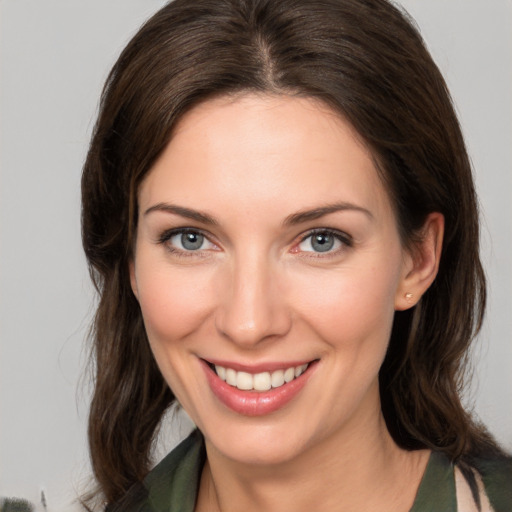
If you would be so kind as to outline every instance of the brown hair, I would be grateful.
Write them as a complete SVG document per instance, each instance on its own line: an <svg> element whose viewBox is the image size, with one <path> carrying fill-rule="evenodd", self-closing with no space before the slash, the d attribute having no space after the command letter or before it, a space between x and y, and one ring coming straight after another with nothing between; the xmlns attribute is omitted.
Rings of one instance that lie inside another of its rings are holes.
<svg viewBox="0 0 512 512"><path fill-rule="evenodd" d="M83 243L93 279L100 296L93 329L96 380L89 421L89 439L93 470L106 501L115 501L148 472L151 444L162 415L174 398L156 366L148 344L138 304L131 291L128 270L137 216L136 194L138 186L172 136L172 129L183 113L212 96L250 91L318 98L351 123L370 148L393 201L403 242L411 245L429 212L442 212L446 222L444 246L438 277L414 309L396 313L388 353L380 372L382 406L389 430L398 444L409 449L426 447L445 452L452 459L470 465L473 456L499 451L484 429L475 424L461 405L460 396L469 346L481 323L485 301L485 281L478 254L479 238L477 203L465 145L444 80L408 16L384 0L175 0L156 13L138 32L119 57L104 87L99 115L84 168L82 184Z"/></svg>

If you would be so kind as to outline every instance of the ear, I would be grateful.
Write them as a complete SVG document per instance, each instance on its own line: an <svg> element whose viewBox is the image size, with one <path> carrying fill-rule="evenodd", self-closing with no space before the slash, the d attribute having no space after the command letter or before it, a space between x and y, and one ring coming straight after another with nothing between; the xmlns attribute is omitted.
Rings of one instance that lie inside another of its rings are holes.
<svg viewBox="0 0 512 512"><path fill-rule="evenodd" d="M132 290L134 294L138 301L138 289L136 277L135 272L135 263L133 259L134 258L130 258L129 264L129 268L130 282Z"/></svg>
<svg viewBox="0 0 512 512"><path fill-rule="evenodd" d="M395 310L405 310L410 308L417 304L423 295L433 282L437 274L441 255L444 231L444 217L441 213L435 212L428 215L424 225L421 231L421 240L409 251L405 255L402 274L395 298Z"/></svg>

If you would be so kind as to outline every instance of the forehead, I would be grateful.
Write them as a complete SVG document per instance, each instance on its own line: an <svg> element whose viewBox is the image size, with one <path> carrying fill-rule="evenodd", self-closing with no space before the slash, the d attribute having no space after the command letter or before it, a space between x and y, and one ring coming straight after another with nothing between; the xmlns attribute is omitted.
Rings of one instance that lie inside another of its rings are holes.
<svg viewBox="0 0 512 512"><path fill-rule="evenodd" d="M377 171L371 154L351 125L320 101L309 98L247 94L236 98L222 97L204 102L185 114L176 127L170 142L144 180L139 191L139 199L141 210L158 201L172 201L192 207L224 208L236 213L259 214L263 208L285 216L286 211L342 201L361 202L361 206L381 210L389 210L389 199Z"/></svg>

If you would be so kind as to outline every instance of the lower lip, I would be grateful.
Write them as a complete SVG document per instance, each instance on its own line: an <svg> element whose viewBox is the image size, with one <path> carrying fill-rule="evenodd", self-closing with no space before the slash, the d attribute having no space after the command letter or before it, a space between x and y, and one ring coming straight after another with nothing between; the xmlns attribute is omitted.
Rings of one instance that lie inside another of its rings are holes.
<svg viewBox="0 0 512 512"><path fill-rule="evenodd" d="M215 396L226 406L235 412L242 415L249 416L260 416L272 413L283 407L295 397L303 388L309 379L313 372L316 362L311 362L303 374L291 381L277 388L262 392L241 390L228 384L218 377L218 376L205 361L201 360L201 363L211 389Z"/></svg>

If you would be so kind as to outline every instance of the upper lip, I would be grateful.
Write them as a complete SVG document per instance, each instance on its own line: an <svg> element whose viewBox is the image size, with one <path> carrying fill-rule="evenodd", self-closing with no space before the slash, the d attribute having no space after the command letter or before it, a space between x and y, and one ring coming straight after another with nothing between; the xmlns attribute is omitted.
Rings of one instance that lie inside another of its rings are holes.
<svg viewBox="0 0 512 512"><path fill-rule="evenodd" d="M281 361L263 362L255 364L245 364L237 362L217 359L201 358L204 361L209 364L226 368L230 368L236 371L241 371L253 374L265 372L270 372L278 370L284 370L291 367L302 366L300 365L308 364L314 361L314 359L307 359L288 361Z"/></svg>

